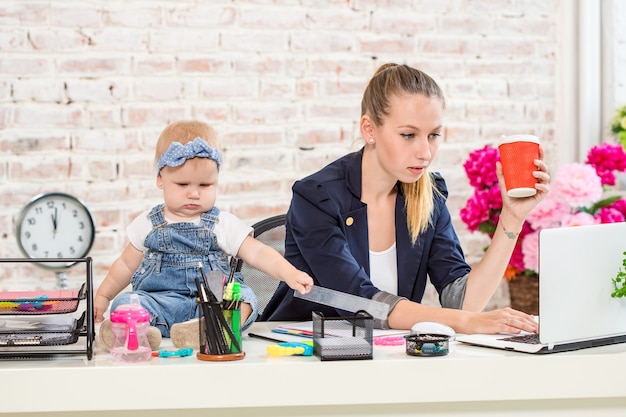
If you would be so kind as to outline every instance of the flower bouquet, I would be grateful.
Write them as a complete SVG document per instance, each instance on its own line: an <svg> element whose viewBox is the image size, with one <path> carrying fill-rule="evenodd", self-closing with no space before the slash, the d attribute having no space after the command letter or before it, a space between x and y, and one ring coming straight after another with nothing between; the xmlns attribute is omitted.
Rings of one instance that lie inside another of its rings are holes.
<svg viewBox="0 0 626 417"><path fill-rule="evenodd" d="M522 274L529 275L536 275L538 268L538 234L541 229L603 223L623 222L626 218L626 200L619 195L606 195L616 182L615 172L624 172L626 168L626 154L622 146L608 143L593 147L589 152L585 163L572 163L562 166L552 177L550 192L527 216L505 274L505 279L509 280ZM463 165L474 192L460 212L461 218L471 232L479 231L493 237L502 207L502 198L495 171L495 164L499 159L498 148L488 145L470 153L468 160Z"/></svg>
<svg viewBox="0 0 626 417"><path fill-rule="evenodd" d="M504 279L509 281L512 307L530 314L538 314L538 282L537 278L538 264L538 243L539 231L544 228L566 227L590 224L621 222L626 220L626 200L619 195L607 195L616 182L615 172L624 172L626 168L626 154L622 146L606 143L592 148L589 152L585 163L572 163L562 166L552 177L550 192L529 214L524 223L505 273ZM468 160L463 165L474 192L460 212L461 218L471 232L479 231L493 237L502 207L502 197L496 174L496 163L499 159L498 149L488 145L469 154ZM512 289L521 286L517 291Z"/></svg>

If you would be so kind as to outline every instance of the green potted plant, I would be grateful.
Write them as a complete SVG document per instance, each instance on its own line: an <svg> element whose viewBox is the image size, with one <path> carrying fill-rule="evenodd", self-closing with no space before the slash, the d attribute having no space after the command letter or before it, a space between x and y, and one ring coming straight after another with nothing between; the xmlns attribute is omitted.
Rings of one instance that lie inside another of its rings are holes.
<svg viewBox="0 0 626 417"><path fill-rule="evenodd" d="M626 105L617 109L613 118L611 119L610 124L612 133L614 133L624 149L626 149Z"/></svg>
<svg viewBox="0 0 626 417"><path fill-rule="evenodd" d="M618 271L615 277L612 279L614 290L611 294L611 297L616 298L621 298L626 296L626 252L623 252L624 258L622 262L622 265Z"/></svg>

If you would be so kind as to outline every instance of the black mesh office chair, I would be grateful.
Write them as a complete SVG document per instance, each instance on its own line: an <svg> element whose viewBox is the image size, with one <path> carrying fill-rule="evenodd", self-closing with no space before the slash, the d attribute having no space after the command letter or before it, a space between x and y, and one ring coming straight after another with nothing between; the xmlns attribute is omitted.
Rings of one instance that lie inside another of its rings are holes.
<svg viewBox="0 0 626 417"><path fill-rule="evenodd" d="M243 274L244 283L252 289L258 298L259 308L259 316L263 313L264 309L276 290L280 281L250 266L238 258L231 259L231 268L235 267L235 271L239 271ZM252 226L254 230L254 237L260 241L272 247L284 256L285 225L286 215L282 214L267 218L256 223Z"/></svg>

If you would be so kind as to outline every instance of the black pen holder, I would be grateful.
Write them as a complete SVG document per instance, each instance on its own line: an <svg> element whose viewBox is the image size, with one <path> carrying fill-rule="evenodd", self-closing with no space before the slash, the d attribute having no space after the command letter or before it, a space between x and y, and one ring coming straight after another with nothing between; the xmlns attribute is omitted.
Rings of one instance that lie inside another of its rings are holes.
<svg viewBox="0 0 626 417"><path fill-rule="evenodd" d="M313 332L314 352L322 361L331 360L348 360L373 359L373 317L365 311L357 311L353 317L326 317L320 312L313 311L312 315L313 323Z"/></svg>
<svg viewBox="0 0 626 417"><path fill-rule="evenodd" d="M227 361L243 359L246 353L242 351L241 338L240 321L236 321L235 327L232 319L239 320L240 308L224 310L222 302L204 302L199 301L199 350L197 354L197 359L208 361Z"/></svg>

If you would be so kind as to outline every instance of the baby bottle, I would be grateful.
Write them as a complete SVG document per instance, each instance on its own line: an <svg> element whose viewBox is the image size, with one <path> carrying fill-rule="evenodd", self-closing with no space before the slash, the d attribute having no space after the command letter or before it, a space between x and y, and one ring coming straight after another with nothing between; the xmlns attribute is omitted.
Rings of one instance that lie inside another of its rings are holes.
<svg viewBox="0 0 626 417"><path fill-rule="evenodd" d="M110 316L113 332L115 337L111 351L111 355L114 361L135 362L150 360L152 352L147 339L147 332L150 325L150 315L140 304L138 294L132 293L130 297L130 304L118 306Z"/></svg>

